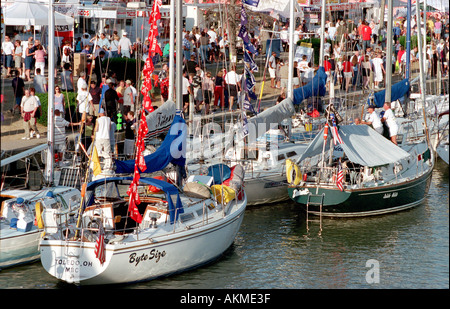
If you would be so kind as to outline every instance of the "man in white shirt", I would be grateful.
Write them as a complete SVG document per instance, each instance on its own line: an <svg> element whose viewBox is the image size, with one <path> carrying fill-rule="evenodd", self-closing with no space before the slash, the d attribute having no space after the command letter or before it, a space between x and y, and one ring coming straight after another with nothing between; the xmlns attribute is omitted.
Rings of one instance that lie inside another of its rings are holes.
<svg viewBox="0 0 450 309"><path fill-rule="evenodd" d="M368 108L368 113L369 113L367 121L363 121L361 122L362 124L371 125L375 131L379 133L379 134L383 134L383 126L381 120L379 116L376 112L375 110L375 106L371 105L369 105Z"/></svg>
<svg viewBox="0 0 450 309"><path fill-rule="evenodd" d="M94 128L95 134L95 146L100 157L101 155L104 159L104 170L108 170L112 168L111 151L110 139L111 125L111 119L105 115L103 108L99 113L99 117L97 119L95 129Z"/></svg>
<svg viewBox="0 0 450 309"><path fill-rule="evenodd" d="M82 117L84 113L88 114L91 106L93 111L94 110L93 99L91 95L87 90L87 84L86 86L82 86L82 87L81 91L77 94L77 98L76 98L78 105L78 111L80 115L80 120L83 119Z"/></svg>
<svg viewBox="0 0 450 309"><path fill-rule="evenodd" d="M40 138L39 132L36 125L36 121L35 114L39 107L34 95L31 95L30 89L25 89L25 94L22 99L20 107L21 109L21 114L24 119L25 136L21 138L29 140L31 138L30 133L30 128L36 132L38 138Z"/></svg>
<svg viewBox="0 0 450 309"><path fill-rule="evenodd" d="M214 32L214 27L211 26L210 30L206 33L208 34L210 38L209 43L210 41L210 44L214 42L216 42L217 35L215 31Z"/></svg>
<svg viewBox="0 0 450 309"><path fill-rule="evenodd" d="M126 58L131 58L132 50L132 45L130 40L127 36L127 32L123 32L122 37L119 41L118 52L121 57Z"/></svg>
<svg viewBox="0 0 450 309"><path fill-rule="evenodd" d="M232 109L234 102L234 98L237 97L240 86L240 84L241 76L235 72L235 64L231 64L231 71L227 72L224 78L226 85L227 90L228 88L229 94L229 111L232 111Z"/></svg>
<svg viewBox="0 0 450 309"><path fill-rule="evenodd" d="M268 67L269 73L271 80L271 88L275 88L276 67L276 52L274 51L272 51L272 53L269 59Z"/></svg>
<svg viewBox="0 0 450 309"><path fill-rule="evenodd" d="M15 50L14 45L11 41L10 37L6 35L4 40L6 41L2 42L2 50L5 55L5 66L7 69L7 76L5 77L11 77L11 69L13 66L13 62L14 48Z"/></svg>
<svg viewBox="0 0 450 309"><path fill-rule="evenodd" d="M389 129L389 134L392 142L396 145L397 145L397 139L398 127L395 116L391 108L391 103L389 102L385 102L383 107L385 111L382 121L386 123L386 124Z"/></svg>
<svg viewBox="0 0 450 309"><path fill-rule="evenodd" d="M86 74L85 72L80 72L80 75L77 81L77 92L81 92L83 87L85 87L85 89L87 89Z"/></svg>

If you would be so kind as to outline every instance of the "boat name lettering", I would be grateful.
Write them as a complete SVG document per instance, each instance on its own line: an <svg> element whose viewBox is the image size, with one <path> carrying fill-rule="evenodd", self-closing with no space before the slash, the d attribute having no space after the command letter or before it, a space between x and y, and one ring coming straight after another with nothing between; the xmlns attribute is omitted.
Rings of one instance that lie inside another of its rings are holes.
<svg viewBox="0 0 450 309"><path fill-rule="evenodd" d="M166 253L165 251L161 251L154 249L152 249L149 254L143 253L142 255L138 256L137 257L137 253L134 253L130 254L129 262L130 264L135 263L135 267L136 266L142 261L150 260L155 259L156 264L160 259L166 255Z"/></svg>
<svg viewBox="0 0 450 309"><path fill-rule="evenodd" d="M389 198L393 198L398 196L398 192L395 192L391 193L385 193L383 197L384 199Z"/></svg>
<svg viewBox="0 0 450 309"><path fill-rule="evenodd" d="M77 266L92 267L92 262L88 261L73 260L61 259L55 259L55 263L56 265L73 266ZM66 271L70 269L68 268L66 268Z"/></svg>

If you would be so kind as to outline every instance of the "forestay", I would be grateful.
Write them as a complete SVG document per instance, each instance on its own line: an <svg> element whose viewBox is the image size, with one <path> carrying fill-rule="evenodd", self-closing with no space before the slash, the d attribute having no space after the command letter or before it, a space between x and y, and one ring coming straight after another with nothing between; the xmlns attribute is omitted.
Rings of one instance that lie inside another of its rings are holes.
<svg viewBox="0 0 450 309"><path fill-rule="evenodd" d="M351 162L370 167L379 166L397 162L409 156L409 153L400 148L387 139L370 127L366 125L344 125L339 127L339 134L344 143L340 144L345 154ZM306 150L298 160L297 164L306 158L315 156L322 153L324 140L323 135L324 128L311 143ZM325 151L329 150L330 141L332 138L332 134L328 134Z"/></svg>

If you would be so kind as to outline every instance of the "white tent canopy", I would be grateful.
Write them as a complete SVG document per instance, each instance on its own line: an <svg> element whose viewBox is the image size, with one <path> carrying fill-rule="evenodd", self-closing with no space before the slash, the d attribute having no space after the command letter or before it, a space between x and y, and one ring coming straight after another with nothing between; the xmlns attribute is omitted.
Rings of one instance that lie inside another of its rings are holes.
<svg viewBox="0 0 450 309"><path fill-rule="evenodd" d="M252 11L259 12L274 13L284 17L285 18L289 18L290 16L290 0L260 0L257 7L252 6L248 5L245 7ZM302 11L298 9L298 4L296 4L297 10L297 12L302 12Z"/></svg>
<svg viewBox="0 0 450 309"><path fill-rule="evenodd" d="M48 5L45 5L34 0L17 0L15 3L7 7L4 13L4 24L8 26L30 26L32 25L37 26L37 25L41 26L48 25L48 17L49 9ZM71 17L56 12L54 13L55 19L55 25L73 25L74 19Z"/></svg>

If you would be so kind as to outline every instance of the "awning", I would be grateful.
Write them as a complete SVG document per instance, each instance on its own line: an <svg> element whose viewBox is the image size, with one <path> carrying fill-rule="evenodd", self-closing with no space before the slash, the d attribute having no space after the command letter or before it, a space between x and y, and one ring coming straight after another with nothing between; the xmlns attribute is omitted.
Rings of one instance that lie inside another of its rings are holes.
<svg viewBox="0 0 450 309"><path fill-rule="evenodd" d="M410 154L394 144L370 127L366 125L344 125L339 127L338 131L340 136L344 143L340 144L345 154L351 162L370 167L376 166L380 166L393 163L410 156ZM302 155L297 162L301 162L306 158L315 156L322 153L324 140L323 135L324 128L311 143ZM332 137L331 131L328 134L325 151L329 150L329 141Z"/></svg>

